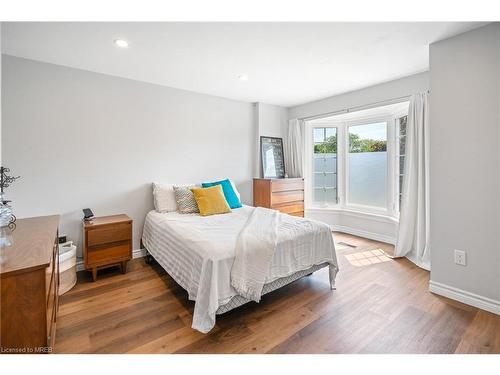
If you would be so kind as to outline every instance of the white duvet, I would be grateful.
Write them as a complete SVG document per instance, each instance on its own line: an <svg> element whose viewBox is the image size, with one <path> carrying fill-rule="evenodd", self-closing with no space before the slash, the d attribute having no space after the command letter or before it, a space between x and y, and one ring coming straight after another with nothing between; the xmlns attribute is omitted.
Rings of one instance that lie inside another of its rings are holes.
<svg viewBox="0 0 500 375"><path fill-rule="evenodd" d="M189 299L195 301L192 327L206 334L214 327L216 310L238 294L231 284L231 271L235 258L236 241L255 208L247 205L226 214L203 217L197 214L161 213L154 211L149 212L145 221L142 240L144 245L170 276L188 292ZM279 213L276 247L267 274L266 283L325 262L330 264L330 283L332 287L338 267L331 230L328 225L315 221Z"/></svg>

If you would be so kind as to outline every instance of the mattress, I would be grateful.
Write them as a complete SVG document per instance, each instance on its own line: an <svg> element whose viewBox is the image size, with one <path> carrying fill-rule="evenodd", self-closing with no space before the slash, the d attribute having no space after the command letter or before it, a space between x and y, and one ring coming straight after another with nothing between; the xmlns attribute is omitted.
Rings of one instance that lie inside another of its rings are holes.
<svg viewBox="0 0 500 375"><path fill-rule="evenodd" d="M173 279L188 292L188 299L195 301L192 327L205 333L211 330L215 324L215 316L221 306L228 304L238 293L231 287L230 274L235 254L235 245L238 234L245 225L254 208L249 206L243 206L227 214L202 217L198 214L162 213L151 211L146 216L142 239L144 246ZM290 276L299 271L307 270L313 266L326 264L330 266L330 280L332 284L338 268L332 235L328 225L311 220L282 214L278 230L278 242L265 284Z"/></svg>

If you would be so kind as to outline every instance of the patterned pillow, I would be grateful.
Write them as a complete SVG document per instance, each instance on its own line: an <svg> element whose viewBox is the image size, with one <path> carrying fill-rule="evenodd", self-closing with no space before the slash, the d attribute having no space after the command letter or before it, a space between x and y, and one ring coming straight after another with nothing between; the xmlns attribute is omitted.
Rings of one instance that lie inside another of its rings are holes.
<svg viewBox="0 0 500 375"><path fill-rule="evenodd" d="M179 213L187 214L188 213L199 213L199 209L193 193L189 188L194 188L197 186L173 186L174 191Z"/></svg>

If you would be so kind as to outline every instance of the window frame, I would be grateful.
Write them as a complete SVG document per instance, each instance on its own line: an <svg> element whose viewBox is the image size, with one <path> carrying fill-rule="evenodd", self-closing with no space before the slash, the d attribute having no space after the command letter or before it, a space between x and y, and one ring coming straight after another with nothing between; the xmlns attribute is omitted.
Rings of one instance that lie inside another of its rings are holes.
<svg viewBox="0 0 500 375"><path fill-rule="evenodd" d="M314 165L315 161L314 154L315 154L314 150L316 143L314 140L314 129L324 129L328 128L337 130L335 132L337 140L336 166L336 172L334 173L335 177L336 187L335 185L336 195L335 199L336 203L332 204L329 204L326 202L318 206L323 208L327 207L336 206L339 204L339 196L340 198L339 189L339 128L336 126L325 126L320 125L311 127L312 143L310 171L309 175L311 176L310 192L311 196L311 202L313 202L315 189L314 184L315 176L315 167ZM326 130L325 135L326 137Z"/></svg>
<svg viewBox="0 0 500 375"><path fill-rule="evenodd" d="M353 119L344 122L345 128L345 135L344 139L346 152L345 157L345 177L344 181L345 185L345 207L353 210L385 215L391 214L390 206L392 208L391 195L393 191L392 184L390 177L392 175L391 170L392 167L391 162L392 157L389 126L392 116L380 116L369 116L359 119ZM386 129L387 154L386 185L386 204L385 208L374 206L356 204L349 201L349 188L350 174L349 157L347 157L349 153L349 129L354 126L370 125L377 123L385 123Z"/></svg>
<svg viewBox="0 0 500 375"><path fill-rule="evenodd" d="M399 179L401 175L400 164L400 145L401 141L400 134L400 124L399 119L403 117L408 116L407 112L400 111L394 115L394 122L395 136L394 134L395 142L395 147L396 151L395 160L396 165L395 166L396 170L395 181L394 180L395 185L394 189L395 193L394 212L396 217L399 217L400 211L400 202L399 197L401 193L399 183ZM405 147L405 161L406 159L406 145ZM407 136L407 132L405 136L405 140Z"/></svg>
<svg viewBox="0 0 500 375"><path fill-rule="evenodd" d="M306 176L304 186L305 192L304 196L305 204L305 208L315 208L326 209L339 208L342 194L340 182L341 176L341 168L342 162L340 159L342 144L339 140L341 130L338 126L340 123L336 121L327 121L313 125L310 121L305 121L305 149L304 166L305 164L304 176ZM313 201L314 193L313 173L314 169L314 129L317 128L336 128L337 136L337 199L335 204L328 203L321 205Z"/></svg>

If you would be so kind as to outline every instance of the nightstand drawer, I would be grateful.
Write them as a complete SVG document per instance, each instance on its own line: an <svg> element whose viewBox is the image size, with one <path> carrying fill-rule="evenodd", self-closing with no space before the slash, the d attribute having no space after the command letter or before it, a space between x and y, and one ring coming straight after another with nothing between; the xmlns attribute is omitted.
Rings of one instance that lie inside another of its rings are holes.
<svg viewBox="0 0 500 375"><path fill-rule="evenodd" d="M132 235L131 230L131 223L124 223L107 227L92 229L88 231L88 246L92 246L110 243L122 241L130 240Z"/></svg>
<svg viewBox="0 0 500 375"><path fill-rule="evenodd" d="M130 243L121 244L113 246L107 246L89 247L87 251L87 258L86 260L87 266L94 265L98 265L115 262L125 259L131 258L131 248Z"/></svg>

